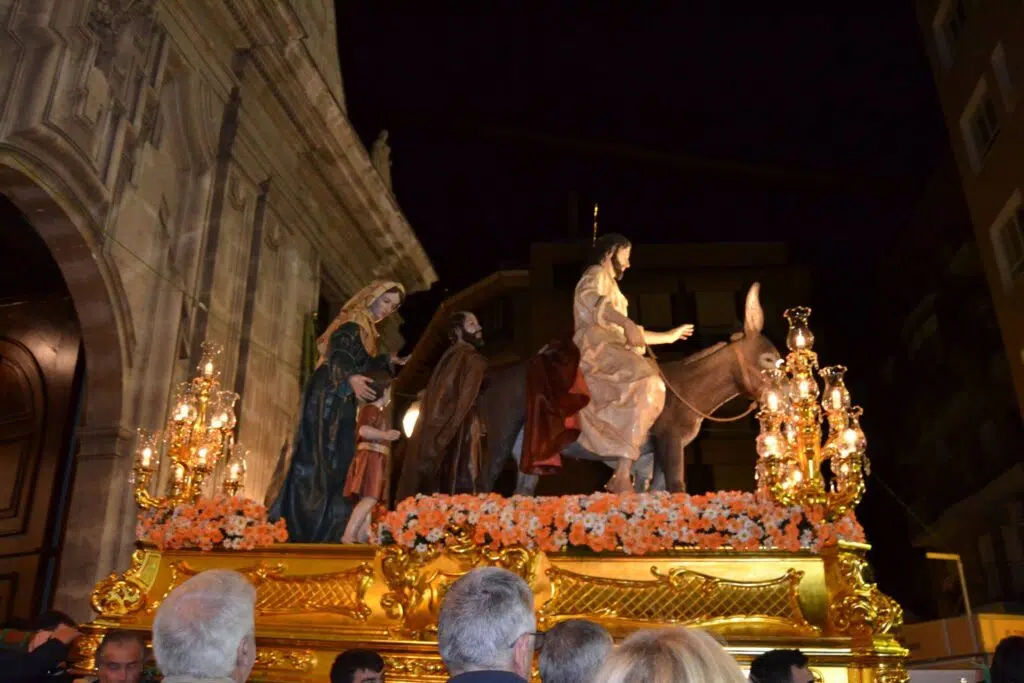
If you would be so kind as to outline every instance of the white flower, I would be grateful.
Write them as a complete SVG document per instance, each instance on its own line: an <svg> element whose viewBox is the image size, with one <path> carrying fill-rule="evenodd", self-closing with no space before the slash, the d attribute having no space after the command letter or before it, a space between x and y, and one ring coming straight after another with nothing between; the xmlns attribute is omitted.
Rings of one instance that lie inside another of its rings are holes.
<svg viewBox="0 0 1024 683"><path fill-rule="evenodd" d="M416 544L414 548L416 552L422 554L427 552L428 547L426 543L421 542Z"/></svg>
<svg viewBox="0 0 1024 683"><path fill-rule="evenodd" d="M814 542L814 532L810 529L806 529L801 532L800 537L800 544L802 548L807 548L811 547Z"/></svg>
<svg viewBox="0 0 1024 683"><path fill-rule="evenodd" d="M443 538L443 530L440 528L436 528L427 533L426 540L430 543L435 543L439 541Z"/></svg>

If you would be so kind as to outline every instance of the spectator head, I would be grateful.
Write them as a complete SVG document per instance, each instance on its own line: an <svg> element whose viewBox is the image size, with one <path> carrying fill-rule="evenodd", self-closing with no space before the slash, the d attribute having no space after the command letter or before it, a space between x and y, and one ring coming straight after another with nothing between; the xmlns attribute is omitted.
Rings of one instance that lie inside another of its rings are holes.
<svg viewBox="0 0 1024 683"><path fill-rule="evenodd" d="M992 683L1024 683L1024 636L1009 636L1000 641L995 650L991 668L991 677Z"/></svg>
<svg viewBox="0 0 1024 683"><path fill-rule="evenodd" d="M646 681L650 683L747 683L742 670L716 639L709 634L700 630L684 628L668 628L670 629L641 631L634 633L609 655L596 678L604 683L626 683L630 681Z"/></svg>
<svg viewBox="0 0 1024 683"><path fill-rule="evenodd" d="M30 641L28 648L31 651L52 638L56 630L61 626L65 626L73 629L77 629L78 625L71 617L64 613L56 610L52 610L41 613L36 619L33 626L33 630L37 631Z"/></svg>
<svg viewBox="0 0 1024 683"><path fill-rule="evenodd" d="M159 607L153 625L153 643L157 664L164 676L184 676L194 678L232 678L239 683L245 683L255 662L254 611L256 593L254 588L240 573L230 570L211 570L200 573L175 588Z"/></svg>
<svg viewBox="0 0 1024 683"><path fill-rule="evenodd" d="M352 649L341 653L335 659L330 672L331 683L378 683L383 681L384 662L381 656L374 651L358 649Z"/></svg>
<svg viewBox="0 0 1024 683"><path fill-rule="evenodd" d="M105 633L96 651L96 664L98 671L99 683L137 683L141 678L144 665L146 646L141 634L123 630L113 630Z"/></svg>
<svg viewBox="0 0 1024 683"><path fill-rule="evenodd" d="M755 683L813 683L814 678L808 667L808 658L800 650L792 649L776 649L767 651L754 659L750 668L750 682Z"/></svg>
<svg viewBox="0 0 1024 683"><path fill-rule="evenodd" d="M579 619L571 619L558 624L544 634L542 647L539 658L539 670L543 683L589 683L594 680L597 672L613 648L614 642L608 631L598 624L587 620Z"/></svg>
<svg viewBox="0 0 1024 683"><path fill-rule="evenodd" d="M538 643L533 593L525 581L512 572L497 567L485 567L472 570L455 581L447 591L441 607L438 622L439 655L453 676L473 671L506 671L514 673L526 679L530 678L533 652Z"/></svg>

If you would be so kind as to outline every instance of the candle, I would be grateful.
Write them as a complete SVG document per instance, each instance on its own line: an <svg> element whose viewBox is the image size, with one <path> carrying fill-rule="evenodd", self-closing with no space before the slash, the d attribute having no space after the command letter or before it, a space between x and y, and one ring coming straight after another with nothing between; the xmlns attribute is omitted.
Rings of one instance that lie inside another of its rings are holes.
<svg viewBox="0 0 1024 683"><path fill-rule="evenodd" d="M801 349L806 346L806 338L802 332L803 331L798 331L795 337L795 344L797 348Z"/></svg>
<svg viewBox="0 0 1024 683"><path fill-rule="evenodd" d="M831 393L832 405L834 409L839 410L842 406L842 391L838 388L834 388Z"/></svg>
<svg viewBox="0 0 1024 683"><path fill-rule="evenodd" d="M150 467L152 456L152 448L147 447L142 450L141 459L141 464L142 468L148 470Z"/></svg>
<svg viewBox="0 0 1024 683"><path fill-rule="evenodd" d="M197 462L200 467L205 466L207 462L207 448L203 447L204 448L200 448L197 454Z"/></svg>
<svg viewBox="0 0 1024 683"><path fill-rule="evenodd" d="M184 477L184 467L178 463L175 468L174 475L175 481L180 482Z"/></svg>
<svg viewBox="0 0 1024 683"><path fill-rule="evenodd" d="M239 467L238 463L234 463L229 467L228 479L230 482L234 482L238 480L239 476Z"/></svg>
<svg viewBox="0 0 1024 683"><path fill-rule="evenodd" d="M769 411L774 412L779 409L779 398L777 394L773 391L767 394L767 406Z"/></svg>
<svg viewBox="0 0 1024 683"><path fill-rule="evenodd" d="M213 373L214 367L212 362L207 362L204 367L203 371L205 376L210 377Z"/></svg>

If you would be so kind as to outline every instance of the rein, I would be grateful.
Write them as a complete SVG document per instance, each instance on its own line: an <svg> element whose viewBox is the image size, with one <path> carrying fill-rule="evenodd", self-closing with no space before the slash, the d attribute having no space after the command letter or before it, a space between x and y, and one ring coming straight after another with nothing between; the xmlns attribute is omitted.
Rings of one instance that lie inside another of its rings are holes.
<svg viewBox="0 0 1024 683"><path fill-rule="evenodd" d="M752 413L758 405L756 401L752 401L747 409L741 414L724 418L717 418L700 410L684 397L671 383L665 375L652 348L648 346L647 351L651 358L656 364L658 372L666 386L679 401L702 418L719 423L730 423L743 419ZM748 393L752 393L747 369L740 355L738 347L734 342L732 346L741 370L743 387ZM712 409L711 413L715 412L724 405L742 394L737 392L731 395Z"/></svg>

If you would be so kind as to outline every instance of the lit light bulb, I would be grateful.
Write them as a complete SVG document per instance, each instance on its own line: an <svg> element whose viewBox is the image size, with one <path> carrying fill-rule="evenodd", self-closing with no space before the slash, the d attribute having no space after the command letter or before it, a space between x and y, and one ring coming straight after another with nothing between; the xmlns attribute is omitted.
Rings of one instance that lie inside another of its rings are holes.
<svg viewBox="0 0 1024 683"><path fill-rule="evenodd" d="M214 416L211 420L211 428L216 429L221 429L222 423L220 416Z"/></svg>
<svg viewBox="0 0 1024 683"><path fill-rule="evenodd" d="M142 450L141 457L141 465L143 469L149 469L152 458L152 448L147 447Z"/></svg>
<svg viewBox="0 0 1024 683"><path fill-rule="evenodd" d="M207 448L203 447L204 448L200 448L197 454L197 461L199 466L205 466L207 462Z"/></svg>
<svg viewBox="0 0 1024 683"><path fill-rule="evenodd" d="M174 477L177 482L183 481L184 477L184 468L181 464L177 464L175 468L174 473Z"/></svg>
<svg viewBox="0 0 1024 683"><path fill-rule="evenodd" d="M212 375L214 370L214 366L213 363L208 361L205 365L203 371L204 375L208 377Z"/></svg>
<svg viewBox="0 0 1024 683"><path fill-rule="evenodd" d="M780 402L777 394L773 391L767 393L766 398L767 406L769 411L774 412L778 411Z"/></svg>
<svg viewBox="0 0 1024 683"><path fill-rule="evenodd" d="M847 428L843 434L844 441L850 446L854 446L858 439L858 435L856 430L852 428Z"/></svg>
<svg viewBox="0 0 1024 683"><path fill-rule="evenodd" d="M229 481L234 482L239 479L240 468L238 463L234 463L229 467L228 478Z"/></svg>
<svg viewBox="0 0 1024 683"><path fill-rule="evenodd" d="M798 385L798 390L801 397L805 397L809 395L810 391L810 386L809 382L805 379L801 379Z"/></svg>

